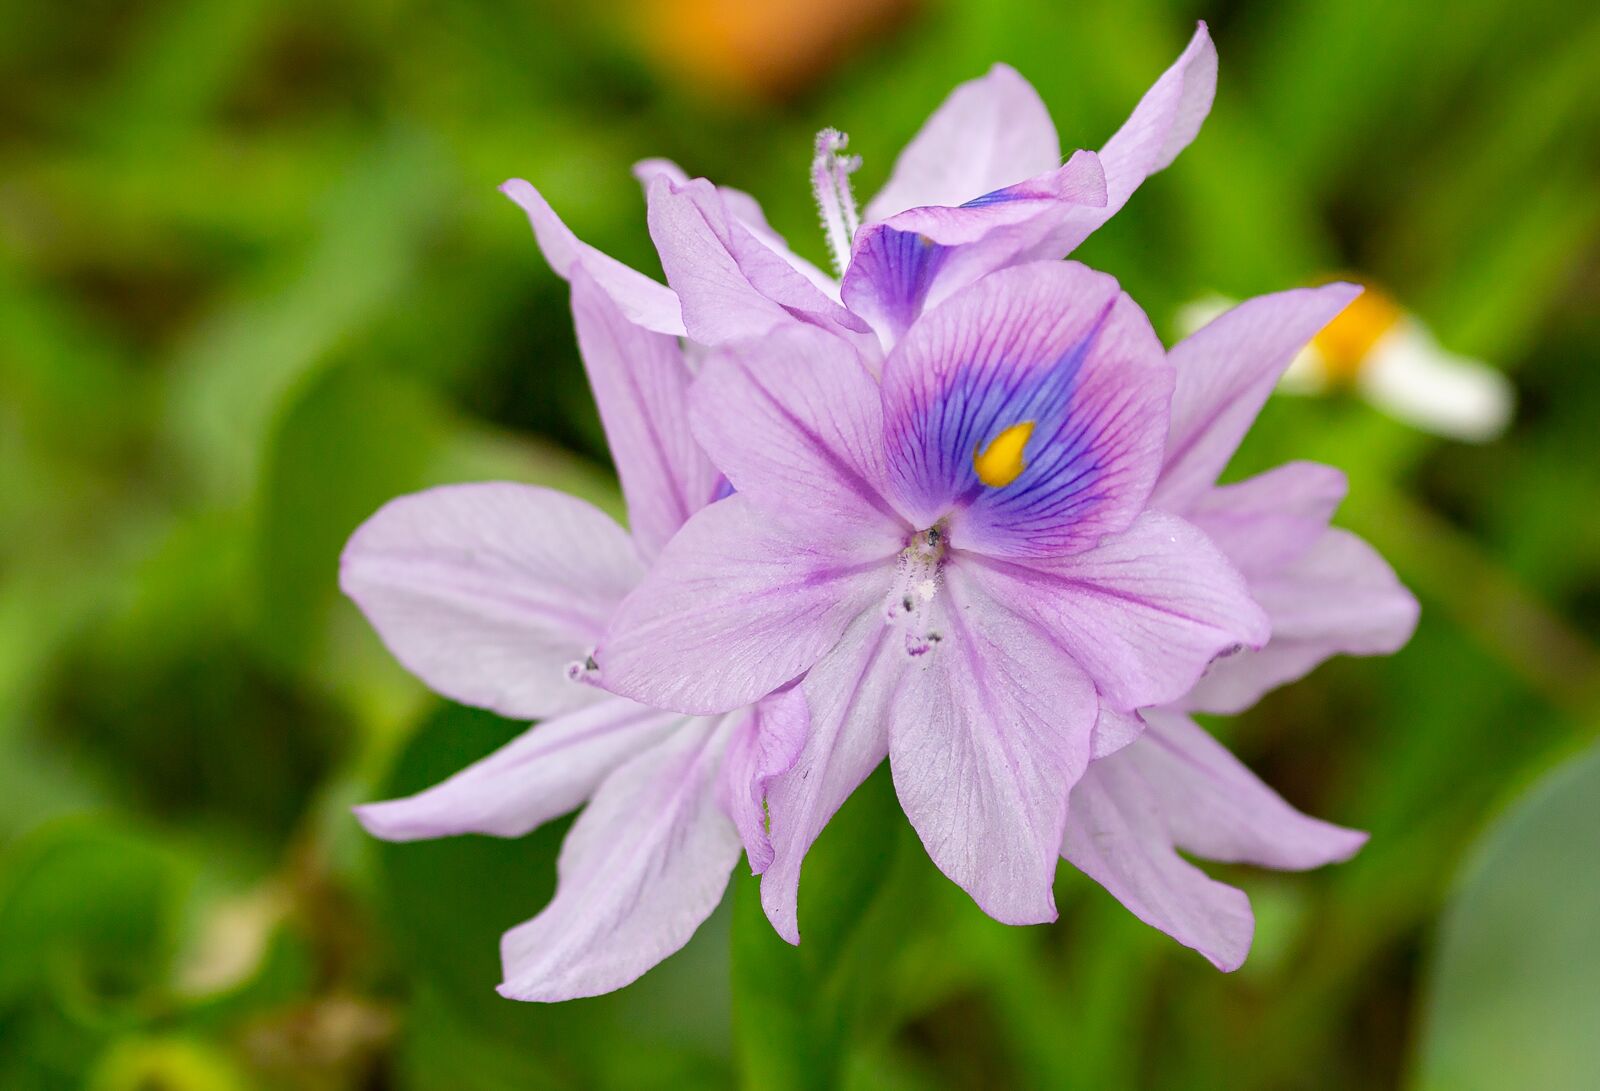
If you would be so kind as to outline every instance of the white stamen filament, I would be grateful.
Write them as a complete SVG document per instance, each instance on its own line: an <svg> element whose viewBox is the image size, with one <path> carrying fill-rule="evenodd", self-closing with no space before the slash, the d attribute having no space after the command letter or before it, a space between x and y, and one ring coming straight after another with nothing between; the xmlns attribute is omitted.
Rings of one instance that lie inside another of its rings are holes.
<svg viewBox="0 0 1600 1091"><path fill-rule="evenodd" d="M818 133L811 173L814 194L836 274L842 277L849 263L853 237L861 223L848 176L860 166L860 156L844 155L848 142L848 136L830 127Z"/></svg>

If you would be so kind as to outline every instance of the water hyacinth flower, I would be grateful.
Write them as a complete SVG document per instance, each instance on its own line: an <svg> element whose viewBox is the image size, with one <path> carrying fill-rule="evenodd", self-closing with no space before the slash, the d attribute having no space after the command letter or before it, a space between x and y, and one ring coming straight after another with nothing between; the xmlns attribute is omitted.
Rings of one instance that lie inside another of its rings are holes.
<svg viewBox="0 0 1600 1091"><path fill-rule="evenodd" d="M394 500L355 531L341 558L341 587L355 600L398 659L439 693L510 717L545 721L445 782L414 796L360 807L357 815L371 833L396 842L473 832L514 837L584 805L561 850L557 894L544 911L504 936L502 995L523 1000L560 1000L605 992L627 984L683 945L718 902L742 848L737 822L758 823L759 803L749 792L773 758L761 752L762 741L796 734L780 723L799 695L780 693L724 716L691 717L644 707L576 681L608 618L684 520L716 495L718 476L688 434L684 404L690 375L676 341L629 322L587 272L573 273L573 309L580 345L622 483L632 534L586 503L547 489L508 483L449 486Z"/></svg>
<svg viewBox="0 0 1600 1091"><path fill-rule="evenodd" d="M513 837L588 801L563 848L556 899L504 940L505 996L553 1001L619 988L680 947L716 904L743 845L779 933L798 941L798 872L807 847L850 791L888 754L903 803L935 861L999 920L1050 920L1050 881L1059 854L1094 876L1144 919L1231 969L1249 944L1249 908L1174 852L1300 868L1349 855L1362 837L1298 815L1184 715L1244 703L1333 653L1386 651L1409 631L1404 595L1381 561L1326 525L1336 499L1327 474L1290 468L1266 484L1213 485L1287 358L1349 299L1344 286L1253 301L1165 355L1143 315L1110 278L1058 260L1191 139L1209 106L1216 62L1203 28L1110 143L1060 164L1053 128L1032 90L1004 66L956 91L908 149L863 218L855 209L842 136L822 133L813 178L841 283L791 253L750 198L651 160L640 165L668 287L582 244L526 182L508 182L553 269L571 281L579 341L622 481L632 536L587 505L545 490L500 483L435 490L391 503L358 531L345 551L342 582L404 665L447 697L545 723L432 790L359 810L370 831L396 841L474 831ZM1366 590L1388 615L1327 608L1332 596Z"/></svg>
<svg viewBox="0 0 1600 1091"><path fill-rule="evenodd" d="M1278 386L1286 394L1316 396L1352 389L1381 411L1418 429L1451 439L1482 444L1500 437L1512 419L1516 394L1507 375L1487 363L1447 351L1418 317L1404 310L1394 298L1369 282L1364 293L1297 354ZM1186 330L1196 329L1229 307L1228 300L1214 297L1187 305L1179 314L1179 326Z"/></svg>
<svg viewBox="0 0 1600 1091"><path fill-rule="evenodd" d="M742 835L758 871L770 862L761 837L765 781L793 762L799 691L762 700L756 708L712 719L660 713L576 684L605 617L684 518L725 489L686 432L684 349L800 323L832 328L871 354L867 323L841 310L839 284L788 250L747 194L691 182L669 164L651 160L637 170L652 194L652 230L660 241L687 203L710 209L701 233L685 231L676 283L714 315L719 297L732 299L731 318L719 327L668 289L574 237L530 184L514 180L502 188L524 208L550 266L572 284L580 344L628 501L633 544L601 513L549 491L500 483L442 489L394 501L356 532L344 553L341 582L400 661L444 696L518 718L550 718L501 750L428 792L359 809L360 820L377 836L401 841L474 831L513 837L589 801L564 850L557 898L537 918L507 934L503 949L508 997L551 1000L603 992L626 983L683 944L719 897ZM1041 102L1014 71L999 65L986 77L958 89L908 150L875 207L887 208L918 187L974 197L1058 165L1058 144ZM1215 58L1202 28L1180 62L1159 81L1110 145L1123 197L1190 139L1210 100ZM857 227L841 137L824 133L813 174L837 260ZM696 790L667 793L679 806L657 811L629 799L686 771ZM1028 194L1009 202L1035 216L1052 212L1051 195ZM607 837L637 843L624 868L604 856ZM1081 233L1110 214L1094 183ZM959 145L975 135L1002 136L981 156ZM995 215L977 211L955 214L979 225ZM1068 179L1097 161L1080 156ZM685 861L684 845L706 847ZM704 836L682 837L686 822Z"/></svg>
<svg viewBox="0 0 1600 1091"><path fill-rule="evenodd" d="M901 803L936 864L996 919L1021 925L1055 918L1051 887L1067 818L1067 796L1094 756L1107 755L1138 735L1137 709L1181 699L1220 652L1266 643L1268 624L1237 571L1191 523L1147 507L1165 448L1174 371L1143 314L1110 278L1073 263L1040 262L991 273L932 311L894 347L877 382L849 340L820 329L792 328L713 354L691 393L691 417L700 443L737 492L693 515L617 613L594 655L602 686L652 705L705 714L742 706L798 678L811 718L805 738L772 745L799 758L766 786L767 827L747 849L763 875L763 903L778 932L796 943L799 863L826 820L887 754Z"/></svg>

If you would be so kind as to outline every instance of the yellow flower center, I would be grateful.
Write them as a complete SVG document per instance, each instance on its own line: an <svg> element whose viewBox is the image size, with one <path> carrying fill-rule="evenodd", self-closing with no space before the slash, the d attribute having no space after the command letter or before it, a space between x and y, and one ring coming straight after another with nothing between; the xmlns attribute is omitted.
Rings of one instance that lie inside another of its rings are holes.
<svg viewBox="0 0 1600 1091"><path fill-rule="evenodd" d="M1369 284L1359 296L1314 337L1312 344L1319 355L1328 378L1336 382L1347 383L1354 380L1361 370L1372 348L1400 319L1402 312L1394 300Z"/></svg>
<svg viewBox="0 0 1600 1091"><path fill-rule="evenodd" d="M1001 432L980 452L975 449L973 462L976 473L983 484L992 488L1000 488L1013 482L1025 469L1024 452L1035 426L1035 421L1025 421L1008 427Z"/></svg>

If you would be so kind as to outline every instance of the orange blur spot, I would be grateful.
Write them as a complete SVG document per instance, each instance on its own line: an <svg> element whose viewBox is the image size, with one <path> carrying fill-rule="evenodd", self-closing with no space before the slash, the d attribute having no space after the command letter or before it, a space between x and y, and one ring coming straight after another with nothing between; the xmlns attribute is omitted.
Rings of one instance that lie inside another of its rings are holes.
<svg viewBox="0 0 1600 1091"><path fill-rule="evenodd" d="M777 99L796 93L815 81L859 43L880 34L909 14L918 0L810 0L805 4L786 0L635 0L639 38L660 64L681 81L710 94L742 93Z"/></svg>

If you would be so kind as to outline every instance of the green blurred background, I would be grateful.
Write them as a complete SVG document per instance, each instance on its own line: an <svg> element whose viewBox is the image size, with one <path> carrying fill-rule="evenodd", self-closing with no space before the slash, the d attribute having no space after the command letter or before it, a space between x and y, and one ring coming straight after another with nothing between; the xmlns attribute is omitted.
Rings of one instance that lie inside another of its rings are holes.
<svg viewBox="0 0 1600 1091"><path fill-rule="evenodd" d="M1594 1088L1600 1076L1600 316L1600 8L1573 0L1097 2L620 0L611 4L262 0L0 2L0 1087L138 1091L571 1088ZM1483 447L1432 440L1350 398L1274 399L1235 471L1312 457L1348 470L1352 495L1339 519L1377 544L1424 603L1415 641L1389 661L1337 660L1215 731L1296 805L1374 834L1353 863L1306 876L1215 869L1250 892L1261 924L1246 968L1222 976L1063 867L1059 925L1012 930L988 921L927 865L880 778L850 802L807 864L806 944L791 951L766 931L745 876L687 950L622 994L549 1008L498 999L497 935L548 898L560 827L512 843L480 838L388 847L358 831L349 804L426 785L510 737L519 726L439 703L405 676L336 590L336 556L350 530L387 498L434 483L497 478L556 484L617 510L617 491L573 342L564 286L543 264L520 213L493 188L512 174L533 180L584 239L655 271L631 162L655 154L757 194L800 253L824 257L805 178L812 132L829 123L850 132L866 194L948 88L1006 59L1038 85L1070 147L1101 144L1204 17L1222 56L1218 103L1199 140L1077 255L1117 276L1168 333L1181 303L1213 291L1240 298L1351 269L1385 284L1449 346L1512 372L1521 406L1509 435Z"/></svg>

